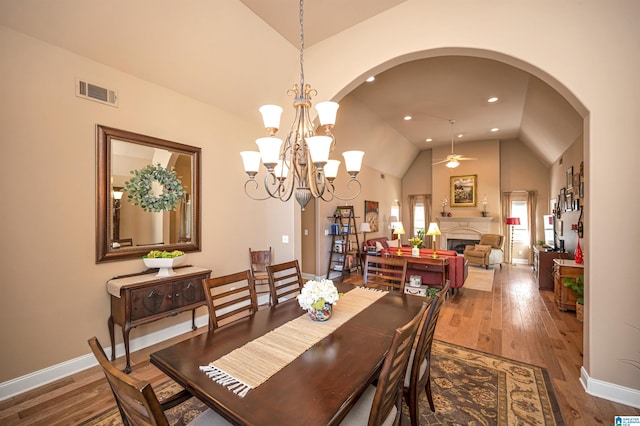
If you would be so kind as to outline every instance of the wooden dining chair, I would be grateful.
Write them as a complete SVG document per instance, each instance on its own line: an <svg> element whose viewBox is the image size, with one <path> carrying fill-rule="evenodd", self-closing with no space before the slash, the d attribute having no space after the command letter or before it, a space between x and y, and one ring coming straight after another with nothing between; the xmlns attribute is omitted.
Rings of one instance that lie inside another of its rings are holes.
<svg viewBox="0 0 640 426"><path fill-rule="evenodd" d="M434 334L440 311L446 297L450 284L448 280L445 286L434 296L425 314L426 315L416 338L417 342L414 350L412 350L403 385L403 393L405 401L409 409L410 417L412 426L417 426L419 423L418 411L419 405L419 397L423 388L425 390L431 410L435 413L435 408L431 391L430 370L430 363L431 351Z"/></svg>
<svg viewBox="0 0 640 426"><path fill-rule="evenodd" d="M250 270L201 280L203 285L209 311L209 330L214 330L233 321L252 315L258 310L257 300L253 278Z"/></svg>
<svg viewBox="0 0 640 426"><path fill-rule="evenodd" d="M268 250L253 250L249 247L251 273L252 271L259 306L271 304L271 299L268 275L266 267L272 263L272 249L270 246ZM265 295L266 302L262 303L261 295Z"/></svg>
<svg viewBox="0 0 640 426"><path fill-rule="evenodd" d="M293 298L299 294L303 286L303 282L298 261L296 260L279 264L267 266L271 296L271 302L273 306L286 300Z"/></svg>
<svg viewBox="0 0 640 426"><path fill-rule="evenodd" d="M407 266L407 259L396 257L383 257L371 255L367 255L365 259L364 269L363 284L366 287L371 287L388 290L394 290L403 293L405 285Z"/></svg>
<svg viewBox="0 0 640 426"><path fill-rule="evenodd" d="M193 397L190 393L184 390L169 397L160 402L149 382L137 379L121 371L108 361L103 349L96 337L93 337L87 341L95 357L102 368L114 397L124 425L143 425L168 426L169 423L164 411L174 407ZM207 409L196 417L189 425L199 426L210 425L231 425L227 421L211 409Z"/></svg>
<svg viewBox="0 0 640 426"><path fill-rule="evenodd" d="M340 424L346 426L360 426L367 425L371 426L388 425L399 425L401 417L402 399L401 387L405 374L412 348L420 322L423 318L428 305L424 303L418 314L405 325L395 330L391 344L384 361L376 386L369 386Z"/></svg>

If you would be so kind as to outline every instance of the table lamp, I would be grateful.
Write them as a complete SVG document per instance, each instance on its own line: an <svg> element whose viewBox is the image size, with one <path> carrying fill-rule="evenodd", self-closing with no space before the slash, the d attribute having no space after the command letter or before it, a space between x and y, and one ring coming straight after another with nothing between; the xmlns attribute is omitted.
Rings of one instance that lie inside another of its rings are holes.
<svg viewBox="0 0 640 426"><path fill-rule="evenodd" d="M513 247L514 227L516 225L520 225L520 218L518 217L507 217L505 221L506 225L511 227L510 240L509 262L509 263L513 263L512 258Z"/></svg>
<svg viewBox="0 0 640 426"><path fill-rule="evenodd" d="M366 246L367 248L366 241L366 233L371 232L371 228L369 223L367 222L362 222L359 229L363 234L363 242L365 249L365 251L367 251Z"/></svg>
<svg viewBox="0 0 640 426"><path fill-rule="evenodd" d="M405 235L405 231L402 222L396 222L396 226L393 232L393 234L398 236L398 246L397 255L402 255L401 246L402 245L401 240L401 235Z"/></svg>
<svg viewBox="0 0 640 426"><path fill-rule="evenodd" d="M440 231L437 223L435 222L431 222L427 231L426 234L432 236L432 258L437 258L439 257L437 253L436 244L436 237L437 235L441 235L441 231Z"/></svg>

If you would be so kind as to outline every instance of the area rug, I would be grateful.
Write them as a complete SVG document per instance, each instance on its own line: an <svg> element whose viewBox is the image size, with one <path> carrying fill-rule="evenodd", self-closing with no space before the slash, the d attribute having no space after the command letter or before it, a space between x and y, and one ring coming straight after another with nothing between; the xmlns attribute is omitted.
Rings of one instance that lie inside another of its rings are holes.
<svg viewBox="0 0 640 426"><path fill-rule="evenodd" d="M431 383L436 413L430 410L425 392L421 393L419 425L565 425L546 369L436 340L432 348ZM408 408L403 405L402 424L410 424Z"/></svg>
<svg viewBox="0 0 640 426"><path fill-rule="evenodd" d="M425 393L421 393L419 425L565 425L546 369L436 340L432 349L432 364L431 369L432 389L436 412L431 412ZM166 412L170 424L180 426L187 424L190 420L206 409L205 405L194 397L187 402ZM118 410L114 407L82 424L89 426L122 425ZM155 389L160 398L179 390L180 386L169 380ZM402 417L402 425L411 425L407 406L403 404Z"/></svg>
<svg viewBox="0 0 640 426"><path fill-rule="evenodd" d="M468 266L468 275L464 283L463 289L471 289L475 290L491 292L493 283L495 269L486 269L478 267Z"/></svg>

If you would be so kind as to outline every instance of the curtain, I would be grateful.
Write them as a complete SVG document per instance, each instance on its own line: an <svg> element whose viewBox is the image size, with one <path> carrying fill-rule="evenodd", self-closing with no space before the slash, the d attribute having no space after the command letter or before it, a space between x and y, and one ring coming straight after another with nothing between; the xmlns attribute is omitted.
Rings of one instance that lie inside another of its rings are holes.
<svg viewBox="0 0 640 426"><path fill-rule="evenodd" d="M537 200L537 191L524 191L527 194L525 198L527 211L527 226L529 233L529 249L528 260L529 264L533 264L533 248L536 242L536 224ZM511 207L513 196L513 192L504 192L502 198L503 229L503 233L507 242L505 245L505 254L504 258L506 263L512 263L512 246L511 227L506 224L506 218L512 216ZM522 199L519 196L517 200ZM523 191L516 191L520 193Z"/></svg>

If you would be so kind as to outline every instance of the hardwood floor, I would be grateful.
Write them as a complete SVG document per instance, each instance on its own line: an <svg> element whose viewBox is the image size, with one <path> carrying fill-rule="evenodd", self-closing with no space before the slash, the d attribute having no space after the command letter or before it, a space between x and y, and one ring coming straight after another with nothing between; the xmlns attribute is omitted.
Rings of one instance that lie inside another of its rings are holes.
<svg viewBox="0 0 640 426"><path fill-rule="evenodd" d="M567 425L611 425L615 415L640 416L640 410L591 396L585 392L578 380L582 363L582 324L576 320L574 313L557 311L553 303L553 292L539 292L534 282L531 268L523 265L513 266L505 265L502 270L496 269L492 293L462 288L443 305L435 337L441 340L545 367L552 378L555 393ZM0 402L0 425L75 425L115 404L105 379L98 366L23 394ZM158 385L167 378L148 362L149 353L197 333L205 332L206 326L197 330L132 354L133 375ZM125 364L122 357L115 362L122 368ZM348 280L359 280L355 275Z"/></svg>

